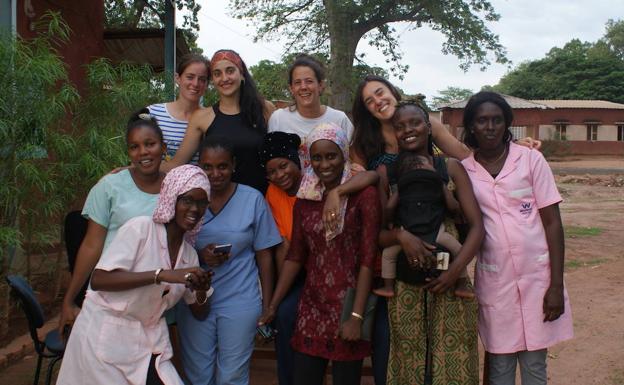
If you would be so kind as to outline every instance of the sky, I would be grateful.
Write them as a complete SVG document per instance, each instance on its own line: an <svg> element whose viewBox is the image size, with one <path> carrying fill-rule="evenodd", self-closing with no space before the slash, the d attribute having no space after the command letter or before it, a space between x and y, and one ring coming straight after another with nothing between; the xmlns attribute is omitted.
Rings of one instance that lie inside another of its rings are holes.
<svg viewBox="0 0 624 385"><path fill-rule="evenodd" d="M618 0L490 0L495 10L501 15L499 22L487 22L488 27L499 36L500 41L507 50L507 57L516 65L524 61L542 58L553 46L560 47L575 37L583 41L597 41L604 33L604 26L608 19L624 19L624 1ZM459 68L459 60L453 56L440 53L445 36L425 26L415 30L408 30L406 23L395 23L395 28L400 34L400 46L403 53L403 64L409 64L410 68L403 80L393 77L389 79L408 94L424 93L429 101L442 90L450 86L468 88L476 92L484 85L494 85L510 68L506 65L492 64L483 72L476 65L466 72ZM234 19L229 15L228 0L199 0L202 7L198 16L200 26L198 44L209 57L217 49L230 48L238 51L249 67L264 59L279 61L283 53L283 41L265 41L253 42L255 30L250 21ZM358 46L358 53L365 53L367 64L390 68L382 54L361 40Z"/></svg>

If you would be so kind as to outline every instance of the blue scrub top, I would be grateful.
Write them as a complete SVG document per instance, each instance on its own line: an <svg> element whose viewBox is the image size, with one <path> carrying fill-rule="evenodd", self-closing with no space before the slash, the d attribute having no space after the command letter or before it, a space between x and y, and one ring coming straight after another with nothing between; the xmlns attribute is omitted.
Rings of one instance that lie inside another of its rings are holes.
<svg viewBox="0 0 624 385"><path fill-rule="evenodd" d="M198 251L210 243L219 244L232 244L231 257L219 267L211 268L214 272L212 283L215 291L211 299L211 308L215 309L235 306L239 308L257 305L261 299L259 287L259 280L258 271L255 259L255 251L269 248L281 243L282 239L264 197L255 189L246 185L238 184L231 198L219 212L215 214L207 209L195 246Z"/></svg>

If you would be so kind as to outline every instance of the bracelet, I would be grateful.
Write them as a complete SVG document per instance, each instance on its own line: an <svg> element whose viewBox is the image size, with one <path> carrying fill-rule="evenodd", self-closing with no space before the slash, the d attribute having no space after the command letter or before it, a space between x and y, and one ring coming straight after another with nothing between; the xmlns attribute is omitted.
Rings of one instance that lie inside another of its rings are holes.
<svg viewBox="0 0 624 385"><path fill-rule="evenodd" d="M361 315L355 312L352 312L351 315L356 318L362 321L364 320L364 317Z"/></svg>
<svg viewBox="0 0 624 385"><path fill-rule="evenodd" d="M205 294L205 297L203 301L199 301L198 298L197 291L195 295L196 299L196 304L200 305L204 305L207 301L208 300L208 296L209 295Z"/></svg>
<svg viewBox="0 0 624 385"><path fill-rule="evenodd" d="M163 268L160 268L156 270L154 274L154 284L159 285L160 285L159 275L160 275L163 270Z"/></svg>
<svg viewBox="0 0 624 385"><path fill-rule="evenodd" d="M204 305L207 301L212 295L214 291L214 287L210 287L208 291L207 289L205 296L206 295L205 299L202 302L198 301L197 296L197 290L195 293L196 300L196 304L200 305Z"/></svg>

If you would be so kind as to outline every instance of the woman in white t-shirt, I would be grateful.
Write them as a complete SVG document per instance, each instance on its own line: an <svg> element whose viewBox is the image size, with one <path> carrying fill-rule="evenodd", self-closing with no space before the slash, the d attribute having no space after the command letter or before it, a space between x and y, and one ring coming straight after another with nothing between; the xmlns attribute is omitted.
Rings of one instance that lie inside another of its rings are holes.
<svg viewBox="0 0 624 385"><path fill-rule="evenodd" d="M299 55L289 68L288 74L289 88L295 103L285 108L279 109L272 114L268 124L268 132L278 131L297 134L303 140L299 151L301 157L304 161L303 168L309 164L307 155L305 151L305 139L314 127L322 123L335 123L347 131L347 135L350 142L353 129L353 125L345 113L322 104L320 98L325 86L325 69L319 61L308 55Z"/></svg>
<svg viewBox="0 0 624 385"><path fill-rule="evenodd" d="M204 107L200 105L200 99L205 93L209 78L209 60L202 55L192 53L183 56L180 60L177 66L175 76L175 81L178 86L179 91L177 99L174 102L153 104L148 107L150 113L157 121L163 133L164 140L167 147L166 160L172 159L179 147L184 137L190 117L194 111ZM191 164L197 164L198 160L198 153L195 153L191 160Z"/></svg>

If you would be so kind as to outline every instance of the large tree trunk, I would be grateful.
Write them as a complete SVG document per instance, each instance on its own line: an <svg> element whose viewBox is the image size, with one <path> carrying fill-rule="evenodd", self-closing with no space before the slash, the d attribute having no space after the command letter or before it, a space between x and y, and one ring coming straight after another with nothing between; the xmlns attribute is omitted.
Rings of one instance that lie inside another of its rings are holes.
<svg viewBox="0 0 624 385"><path fill-rule="evenodd" d="M330 44L329 84L331 91L329 102L332 107L346 112L350 112L352 103L353 91L351 88L353 72L353 63L358 42L362 35L354 25L355 15L346 8L342 1L338 0L324 0L327 12Z"/></svg>

